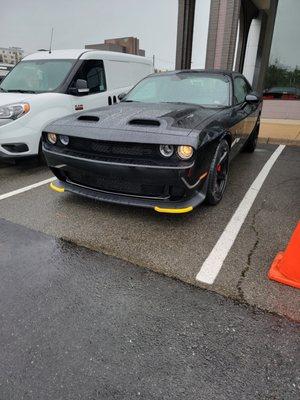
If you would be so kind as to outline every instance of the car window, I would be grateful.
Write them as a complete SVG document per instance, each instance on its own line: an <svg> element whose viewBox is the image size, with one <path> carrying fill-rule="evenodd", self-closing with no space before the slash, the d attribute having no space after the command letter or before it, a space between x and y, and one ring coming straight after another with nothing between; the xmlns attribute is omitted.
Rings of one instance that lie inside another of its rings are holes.
<svg viewBox="0 0 300 400"><path fill-rule="evenodd" d="M77 79L82 79L87 81L87 85L89 89L89 94L93 94L102 92L106 91L106 84L104 68L103 61L101 60L85 60L82 64L75 76L71 84L71 87L75 87L75 83Z"/></svg>
<svg viewBox="0 0 300 400"><path fill-rule="evenodd" d="M246 95L251 91L251 89L247 82L241 77L236 77L234 80L234 96L235 104L239 104L244 102L245 100Z"/></svg>

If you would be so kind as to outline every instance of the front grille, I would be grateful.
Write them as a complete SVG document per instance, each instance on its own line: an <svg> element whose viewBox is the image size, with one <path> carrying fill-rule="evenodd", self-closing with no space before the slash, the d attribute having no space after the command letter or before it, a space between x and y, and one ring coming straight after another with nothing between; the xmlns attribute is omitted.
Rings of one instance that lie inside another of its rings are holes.
<svg viewBox="0 0 300 400"><path fill-rule="evenodd" d="M68 172L67 176L70 181L80 185L97 189L111 192L134 195L138 196L151 197L155 197L164 198L168 197L168 186L164 185L158 185L131 181L127 181L121 178L115 176L109 177L100 176L95 174L81 172L80 170L75 172Z"/></svg>
<svg viewBox="0 0 300 400"><path fill-rule="evenodd" d="M67 149L95 154L99 156L107 156L114 157L123 156L136 157L157 158L161 158L159 152L157 145L147 144L116 142L102 141L80 138L74 137L70 137L70 143Z"/></svg>

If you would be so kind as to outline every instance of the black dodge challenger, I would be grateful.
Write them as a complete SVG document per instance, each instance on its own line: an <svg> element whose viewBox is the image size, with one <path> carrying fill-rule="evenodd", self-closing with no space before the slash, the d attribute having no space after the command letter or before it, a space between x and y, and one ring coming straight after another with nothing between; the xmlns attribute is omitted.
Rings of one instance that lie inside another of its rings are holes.
<svg viewBox="0 0 300 400"><path fill-rule="evenodd" d="M230 160L242 149L252 153L255 149L259 130L262 102L260 96L252 91L250 84L241 74L217 70L190 70L163 73L151 75L141 81L128 93L119 95L120 103L62 118L48 125L43 134L43 149L48 165L59 180L51 184L51 188L59 192L67 191L108 202L151 208L159 212L172 213L181 213L188 212L204 201L210 204L217 204L222 198L226 186Z"/></svg>

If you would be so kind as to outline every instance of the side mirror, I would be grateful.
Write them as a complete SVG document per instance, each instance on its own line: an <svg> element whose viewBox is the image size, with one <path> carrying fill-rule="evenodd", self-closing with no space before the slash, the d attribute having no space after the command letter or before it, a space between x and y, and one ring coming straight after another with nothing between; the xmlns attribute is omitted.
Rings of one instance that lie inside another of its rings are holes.
<svg viewBox="0 0 300 400"><path fill-rule="evenodd" d="M118 95L118 99L121 101L126 95L128 93L122 93Z"/></svg>
<svg viewBox="0 0 300 400"><path fill-rule="evenodd" d="M75 83L75 87L69 89L70 94L81 96L85 95L89 93L89 89L87 83L87 81L83 79L77 79Z"/></svg>
<svg viewBox="0 0 300 400"><path fill-rule="evenodd" d="M87 83L87 81L83 79L77 79L76 83L75 84L78 94L81 95L87 94L89 93L89 89Z"/></svg>
<svg viewBox="0 0 300 400"><path fill-rule="evenodd" d="M254 93L248 93L250 94L246 95L245 100L246 102L251 104L252 103L258 103L260 100L260 96L258 94Z"/></svg>

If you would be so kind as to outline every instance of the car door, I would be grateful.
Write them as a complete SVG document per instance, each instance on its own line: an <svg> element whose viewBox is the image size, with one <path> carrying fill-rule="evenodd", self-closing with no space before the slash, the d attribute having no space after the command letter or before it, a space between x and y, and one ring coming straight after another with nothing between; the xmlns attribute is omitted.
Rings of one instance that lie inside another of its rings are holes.
<svg viewBox="0 0 300 400"><path fill-rule="evenodd" d="M248 114L246 109L245 111L246 104L245 100L247 93L248 95L249 89L246 80L241 76L235 76L233 83L233 102L234 104L233 109L236 114L236 119L238 120L236 124L233 128L234 128L233 134L235 143L233 143L233 148L235 145L235 149L239 151L243 146L248 138L249 132L249 128L247 118Z"/></svg>
<svg viewBox="0 0 300 400"><path fill-rule="evenodd" d="M108 98L105 74L104 65L102 60L84 60L75 75L70 85L70 88L75 88L77 79L83 80L87 82L88 91L86 94L78 96L72 94L72 102L74 111L78 111L87 110L107 105L110 103Z"/></svg>
<svg viewBox="0 0 300 400"><path fill-rule="evenodd" d="M231 155L233 158L235 154L240 151L241 147L243 146L244 140L246 134L245 119L244 104L245 96L239 81L237 78L234 78L232 88L232 106L231 111L229 116L229 129L232 135L233 140L231 147Z"/></svg>

